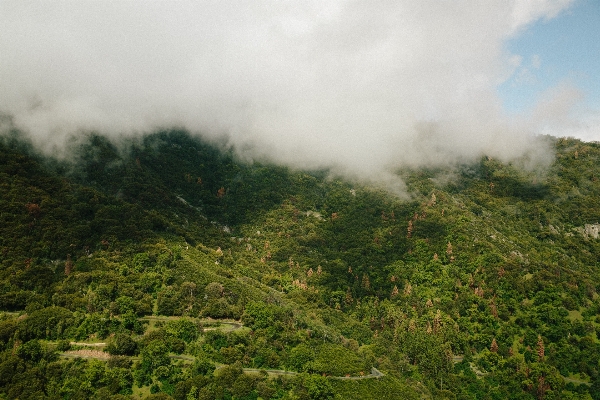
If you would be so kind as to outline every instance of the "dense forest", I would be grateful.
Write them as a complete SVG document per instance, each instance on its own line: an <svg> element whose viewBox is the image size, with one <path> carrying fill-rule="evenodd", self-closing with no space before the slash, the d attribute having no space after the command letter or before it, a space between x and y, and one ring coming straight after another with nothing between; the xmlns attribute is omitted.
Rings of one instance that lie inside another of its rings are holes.
<svg viewBox="0 0 600 400"><path fill-rule="evenodd" d="M112 140L93 133L69 144L66 156L55 158L39 154L18 130L11 130L0 137L0 399L596 399L600 399L600 144L562 138L544 138L555 153L551 166L534 172L484 156L476 162L441 169L397 170L410 194L401 198L382 188L333 176L329 171L298 171L265 163L239 161L233 149L180 131L164 131L129 140Z"/></svg>

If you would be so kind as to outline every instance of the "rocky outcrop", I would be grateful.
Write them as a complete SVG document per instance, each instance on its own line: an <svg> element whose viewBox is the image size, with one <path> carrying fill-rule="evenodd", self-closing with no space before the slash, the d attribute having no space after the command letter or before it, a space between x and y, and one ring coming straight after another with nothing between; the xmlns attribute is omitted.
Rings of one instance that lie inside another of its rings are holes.
<svg viewBox="0 0 600 400"><path fill-rule="evenodd" d="M578 227L574 229L584 237L584 238L588 239L590 238L594 239L598 239L598 238L600 234L600 223L595 223L597 224L586 224L582 227Z"/></svg>

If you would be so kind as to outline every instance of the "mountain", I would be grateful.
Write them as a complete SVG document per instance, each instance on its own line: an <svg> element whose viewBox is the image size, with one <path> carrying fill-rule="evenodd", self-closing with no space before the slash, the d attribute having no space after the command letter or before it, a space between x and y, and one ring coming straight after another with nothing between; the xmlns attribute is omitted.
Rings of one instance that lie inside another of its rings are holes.
<svg viewBox="0 0 600 400"><path fill-rule="evenodd" d="M0 139L0 399L174 398L179 399L394 399L398 398L521 399L600 399L600 268L600 144L546 137L555 152L554 163L544 170L529 170L486 157L447 169L403 169L396 172L406 183L410 195L402 198L382 188L334 176L328 171L299 171L276 165L238 160L232 148L179 131L165 131L119 142L93 133L71 144L60 159L40 154L15 130Z"/></svg>

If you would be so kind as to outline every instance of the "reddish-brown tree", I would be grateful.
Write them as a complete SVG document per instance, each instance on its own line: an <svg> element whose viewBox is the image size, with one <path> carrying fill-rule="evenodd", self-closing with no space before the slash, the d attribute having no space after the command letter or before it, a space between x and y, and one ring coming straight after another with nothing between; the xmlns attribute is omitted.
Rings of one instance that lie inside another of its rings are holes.
<svg viewBox="0 0 600 400"><path fill-rule="evenodd" d="M497 353L498 351L498 345L495 338L493 338L490 348L490 351L494 353Z"/></svg>
<svg viewBox="0 0 600 400"><path fill-rule="evenodd" d="M65 268L64 272L68 277L72 271L73 267L73 263L71 259L71 255L69 253L67 256L67 259L65 263Z"/></svg>
<svg viewBox="0 0 600 400"><path fill-rule="evenodd" d="M537 352L539 361L542 361L544 358L545 354L544 343L542 338L541 335L538 335L537 348Z"/></svg>

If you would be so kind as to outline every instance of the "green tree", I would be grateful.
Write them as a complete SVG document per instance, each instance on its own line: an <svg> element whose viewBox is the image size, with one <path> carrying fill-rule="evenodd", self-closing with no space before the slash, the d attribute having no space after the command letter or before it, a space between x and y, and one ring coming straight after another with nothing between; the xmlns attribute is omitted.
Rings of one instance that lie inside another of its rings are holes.
<svg viewBox="0 0 600 400"><path fill-rule="evenodd" d="M38 340L34 339L27 342L16 348L16 354L23 359L27 361L36 362L40 360L44 354L44 350L42 346Z"/></svg>
<svg viewBox="0 0 600 400"><path fill-rule="evenodd" d="M117 333L109 342L107 345L106 350L109 354L114 355L125 355L132 356L136 354L137 350L137 343L132 339L130 335L122 333Z"/></svg>
<svg viewBox="0 0 600 400"><path fill-rule="evenodd" d="M140 360L136 367L135 378L136 383L139 386L149 385L152 381L153 373L160 367L166 366L167 367L171 365L171 360L168 354L168 350L164 343L158 340L154 340L147 344L140 352Z"/></svg>
<svg viewBox="0 0 600 400"><path fill-rule="evenodd" d="M303 384L307 391L310 399L319 400L326 400L334 398L334 391L332 386L328 379L322 376L318 375L308 375L303 379Z"/></svg>

